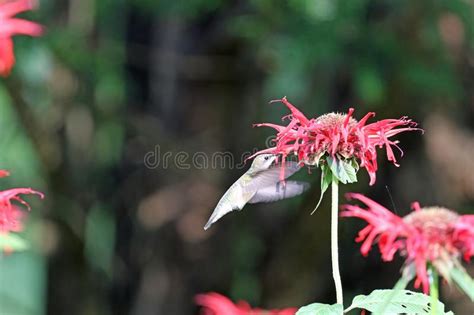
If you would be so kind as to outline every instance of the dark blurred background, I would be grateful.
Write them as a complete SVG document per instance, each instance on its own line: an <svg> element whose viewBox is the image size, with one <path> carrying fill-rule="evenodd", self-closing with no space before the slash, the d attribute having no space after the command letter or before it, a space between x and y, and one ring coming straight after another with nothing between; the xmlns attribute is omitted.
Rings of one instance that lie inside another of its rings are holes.
<svg viewBox="0 0 474 315"><path fill-rule="evenodd" d="M46 193L46 200L34 203L24 235L32 244L31 250L0 257L0 315L69 314L73 315L112 314L198 314L192 298L196 293L214 291L267 308L298 306L312 302L334 303L335 297L331 275L329 236L329 197L313 217L309 215L319 196L319 172L296 175L314 185L304 196L272 204L248 205L243 212L230 214L205 233L202 228L219 198L246 169L228 166L213 167L202 165L200 157L217 152L229 152L238 162L243 153L263 148L271 130L251 128L254 122L278 122L288 111L280 104L269 105L267 101L285 96L310 117L355 106L357 119L374 110L378 119L410 116L427 132L402 134L398 137L405 152L400 169L386 162L381 150L376 184L370 188L365 170L359 172L359 183L342 187L342 192L362 192L401 215L408 214L411 201L448 207L463 213L472 213L474 206L474 19L473 0L368 1L298 0L282 1L259 0L240 1L202 0L191 1L123 0L42 0L38 11L21 15L46 25L48 34L41 38L15 37L17 63L12 76L0 82L1 168L11 170L12 178L2 179L2 187L30 186ZM397 281L402 260L382 264L376 249L365 259L353 239L364 224L358 220L344 219L340 230L341 266L346 302L358 294L366 294L376 288L391 288ZM442 299L458 314L471 314L472 305L456 288L443 285ZM184 157L191 167L178 167L174 161L180 151ZM162 158L146 165L145 155ZM167 165L162 162L167 151L171 156Z"/></svg>

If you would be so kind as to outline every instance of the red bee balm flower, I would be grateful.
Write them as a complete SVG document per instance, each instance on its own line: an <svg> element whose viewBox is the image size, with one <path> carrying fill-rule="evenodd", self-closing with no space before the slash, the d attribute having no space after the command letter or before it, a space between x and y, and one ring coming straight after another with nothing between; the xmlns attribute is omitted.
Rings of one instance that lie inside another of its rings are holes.
<svg viewBox="0 0 474 315"><path fill-rule="evenodd" d="M0 233L17 232L22 230L21 218L23 217L22 213L16 205L12 204L12 200L14 200L30 209L29 204L20 198L19 194L34 194L38 195L42 198L45 196L41 193L37 191L27 188L15 188L7 190L4 191L0 191ZM0 169L0 177L7 176L8 172Z"/></svg>
<svg viewBox="0 0 474 315"><path fill-rule="evenodd" d="M326 114L316 118L309 119L294 106L285 97L279 100L291 110L291 114L283 118L290 118L290 123L286 126L267 123L258 124L254 126L267 126L277 130L276 143L275 147L259 151L255 154L270 153L282 155L283 162L291 154L297 155L299 161L307 165L318 165L325 155L341 161L353 161L352 165L357 165L354 169L358 168L357 162L368 171L370 178L370 185L375 184L377 167L377 156L376 147L385 147L388 160L397 165L393 147L397 148L403 155L402 151L398 146L398 141L390 140L393 136L405 131L419 130L415 123L405 117L398 119L385 119L371 124L367 124L368 119L376 115L372 112L368 113L359 122L351 116L355 110L351 107L347 114L333 113ZM355 180L347 180L351 182Z"/></svg>
<svg viewBox="0 0 474 315"><path fill-rule="evenodd" d="M402 218L396 215L378 203L360 194L348 194L348 198L359 200L369 208L365 209L355 205L345 205L341 207L345 210L340 215L344 217L358 217L368 222L368 226L361 230L356 239L357 243L362 241L361 252L365 257L369 252L374 242L378 242L383 261L392 261L394 256L397 251L406 258L405 268L416 270L415 288L421 286L425 293L429 293L429 281L427 271L427 264L430 263L445 279L450 280L449 272L453 267L462 268L459 261L461 255L468 261L474 254L474 215L460 215L450 210L439 207L431 207L421 208L416 201L412 206L415 211Z"/></svg>
<svg viewBox="0 0 474 315"><path fill-rule="evenodd" d="M197 304L203 307L202 312L203 315L293 315L297 312L297 308L289 308L281 310L272 310L252 309L248 303L241 301L235 304L230 300L226 297L217 293L208 293L206 294L200 294L195 297L195 300Z"/></svg>
<svg viewBox="0 0 474 315"><path fill-rule="evenodd" d="M42 34L43 28L38 24L25 20L12 17L21 12L33 9L34 5L33 1L27 0L10 1L0 0L0 76L8 76L15 62L15 57L14 57L12 36L20 34L34 36L38 36Z"/></svg>

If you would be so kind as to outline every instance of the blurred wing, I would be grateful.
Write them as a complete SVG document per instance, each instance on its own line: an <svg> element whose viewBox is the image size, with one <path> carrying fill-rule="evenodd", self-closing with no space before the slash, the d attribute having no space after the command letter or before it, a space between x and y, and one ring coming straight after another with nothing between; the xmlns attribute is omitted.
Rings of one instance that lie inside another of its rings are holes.
<svg viewBox="0 0 474 315"><path fill-rule="evenodd" d="M263 187L268 187L273 186L280 181L281 164L278 164L266 170L260 172L253 176L251 182L246 185L245 184L244 193L249 193L254 192L259 190ZM285 162L285 171L284 175L285 179L292 175L301 168L296 162L290 161Z"/></svg>
<svg viewBox="0 0 474 315"><path fill-rule="evenodd" d="M297 162L291 161L286 161L285 164L285 179L291 176L296 172L301 169L301 167ZM276 164L276 165L271 168L271 169L276 168L280 173L281 166L280 164Z"/></svg>
<svg viewBox="0 0 474 315"><path fill-rule="evenodd" d="M285 185L278 183L258 190L254 196L250 199L248 203L271 202L277 201L283 199L290 198L301 194L309 188L309 184L305 182L295 181L287 181Z"/></svg>

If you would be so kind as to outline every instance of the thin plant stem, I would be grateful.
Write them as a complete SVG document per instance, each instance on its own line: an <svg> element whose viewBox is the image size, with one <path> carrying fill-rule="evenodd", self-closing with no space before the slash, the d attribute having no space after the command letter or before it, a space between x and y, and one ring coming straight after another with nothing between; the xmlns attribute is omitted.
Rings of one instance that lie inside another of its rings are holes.
<svg viewBox="0 0 474 315"><path fill-rule="evenodd" d="M331 186L332 190L331 213L331 250L332 268L332 272L335 285L336 293L336 298L337 304L343 305L343 292L341 278L339 268L338 242L338 220L339 216L338 197L338 180L333 177Z"/></svg>
<svg viewBox="0 0 474 315"><path fill-rule="evenodd" d="M432 302L431 303L432 307L431 310L431 314L436 315L438 315L438 311L437 309L439 297L439 282L438 275L436 271L433 267L430 267L429 271L430 288L430 294Z"/></svg>

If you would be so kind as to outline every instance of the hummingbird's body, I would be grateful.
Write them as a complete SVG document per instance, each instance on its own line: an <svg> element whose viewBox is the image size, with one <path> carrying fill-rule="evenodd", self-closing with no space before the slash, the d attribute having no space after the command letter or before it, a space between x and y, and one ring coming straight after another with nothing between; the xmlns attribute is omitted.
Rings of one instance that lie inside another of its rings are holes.
<svg viewBox="0 0 474 315"><path fill-rule="evenodd" d="M238 179L226 192L219 201L204 229L208 229L213 224L226 214L234 210L241 210L247 203L270 202L299 195L308 188L308 184L303 182L289 181L282 185L280 183L280 167L272 166L276 156L269 154L262 154L255 158L249 170ZM287 162L285 165L285 178L287 178L301 168L294 162Z"/></svg>

